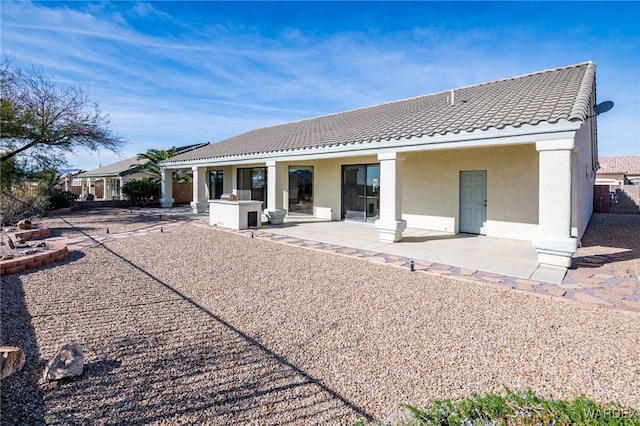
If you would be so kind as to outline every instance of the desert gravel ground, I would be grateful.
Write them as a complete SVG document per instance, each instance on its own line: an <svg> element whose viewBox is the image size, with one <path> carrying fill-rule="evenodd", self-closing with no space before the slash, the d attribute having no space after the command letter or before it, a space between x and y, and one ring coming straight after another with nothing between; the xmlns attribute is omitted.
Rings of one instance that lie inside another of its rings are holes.
<svg viewBox="0 0 640 426"><path fill-rule="evenodd" d="M567 303L421 273L247 237L192 223L160 233L113 241L73 253L61 264L2 278L2 343L18 345L27 350L27 368L2 381L2 424L295 424L349 424L359 420L384 420L401 418L404 403L423 405L436 398L461 398L472 392L500 391L504 385L517 390L532 389L542 395L569 398L582 394L604 403L614 401L640 410L640 315L586 305ZM48 223L57 235L97 232L109 224L111 234L142 228L155 220L121 212L111 214L65 216L76 228L57 218ZM85 375L55 383L43 383L39 378L44 364L62 344L70 342L81 344L85 351Z"/></svg>

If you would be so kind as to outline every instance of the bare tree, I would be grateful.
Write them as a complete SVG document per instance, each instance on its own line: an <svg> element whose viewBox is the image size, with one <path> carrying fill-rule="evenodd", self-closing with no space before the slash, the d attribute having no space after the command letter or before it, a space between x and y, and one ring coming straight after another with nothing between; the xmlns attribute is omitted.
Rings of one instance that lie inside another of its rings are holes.
<svg viewBox="0 0 640 426"><path fill-rule="evenodd" d="M0 163L4 163L16 157L21 156L37 167L61 166L67 164L64 154L81 148L91 151L106 149L116 152L123 146L124 140L111 130L109 120L101 112L96 104L91 102L84 88L54 83L50 77L40 68L33 67L28 70L12 67L12 59L3 54L0 66L1 82Z"/></svg>

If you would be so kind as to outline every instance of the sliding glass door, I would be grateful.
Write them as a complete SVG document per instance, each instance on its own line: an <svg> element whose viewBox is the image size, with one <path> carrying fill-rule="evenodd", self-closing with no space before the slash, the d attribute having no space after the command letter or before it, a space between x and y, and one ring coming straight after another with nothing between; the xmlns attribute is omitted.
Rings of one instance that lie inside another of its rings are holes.
<svg viewBox="0 0 640 426"><path fill-rule="evenodd" d="M267 169L264 167L256 167L252 168L240 168L237 170L238 190L244 191L251 196L248 199L262 201L266 204L267 198Z"/></svg>
<svg viewBox="0 0 640 426"><path fill-rule="evenodd" d="M313 215L313 167L293 166L289 166L289 197L288 210L289 214L296 214Z"/></svg>
<svg viewBox="0 0 640 426"><path fill-rule="evenodd" d="M209 173L209 199L220 199L223 193L223 170L210 170Z"/></svg>
<svg viewBox="0 0 640 426"><path fill-rule="evenodd" d="M379 164L369 164L367 165L351 165L343 166L342 171L342 219L368 222L372 222L379 219L379 198L380 168Z"/></svg>

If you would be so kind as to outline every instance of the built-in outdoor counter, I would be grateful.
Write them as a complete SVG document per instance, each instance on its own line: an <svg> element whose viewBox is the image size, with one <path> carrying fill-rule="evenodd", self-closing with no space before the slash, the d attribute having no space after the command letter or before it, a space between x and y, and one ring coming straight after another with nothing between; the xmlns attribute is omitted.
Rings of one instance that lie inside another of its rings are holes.
<svg viewBox="0 0 640 426"><path fill-rule="evenodd" d="M241 201L219 200L209 200L210 221L210 225L215 225L235 229L246 229L250 227L260 227L262 215L262 202L251 200Z"/></svg>

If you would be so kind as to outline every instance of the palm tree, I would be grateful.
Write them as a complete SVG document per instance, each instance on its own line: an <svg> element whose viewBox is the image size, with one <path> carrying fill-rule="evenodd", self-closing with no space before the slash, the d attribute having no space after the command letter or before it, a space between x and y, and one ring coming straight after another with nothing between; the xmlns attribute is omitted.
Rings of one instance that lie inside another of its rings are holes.
<svg viewBox="0 0 640 426"><path fill-rule="evenodd" d="M177 155L177 149L175 146L167 150L150 149L145 153L141 153L137 154L137 161L144 161L144 162L132 165L130 168L132 172L140 172L146 174L157 183L160 183L162 178L160 169L159 162L166 160ZM174 183L175 182L192 182L192 176L186 171L180 170L172 173Z"/></svg>

